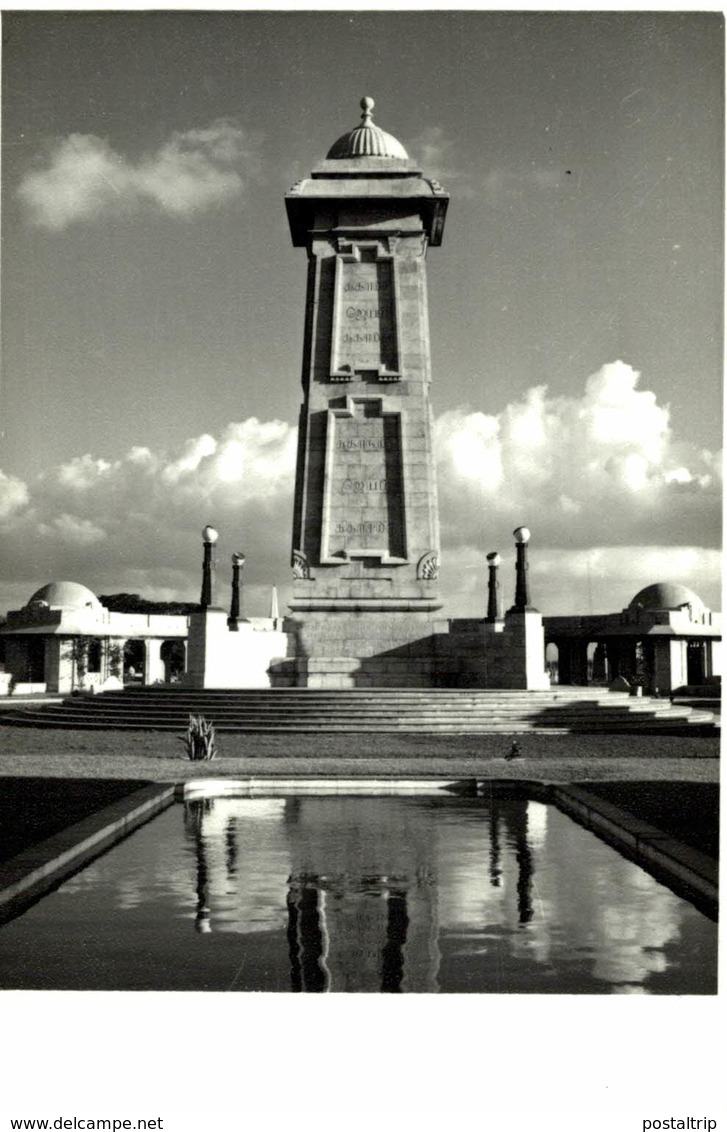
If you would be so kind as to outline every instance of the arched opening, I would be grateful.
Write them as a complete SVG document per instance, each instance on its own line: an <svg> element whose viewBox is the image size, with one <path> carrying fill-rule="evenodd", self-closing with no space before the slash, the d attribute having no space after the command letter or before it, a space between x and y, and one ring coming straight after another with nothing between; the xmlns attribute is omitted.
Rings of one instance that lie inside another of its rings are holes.
<svg viewBox="0 0 727 1132"><path fill-rule="evenodd" d="M123 676L124 683L145 683L145 653L144 640L127 640L124 649Z"/></svg>
<svg viewBox="0 0 727 1132"><path fill-rule="evenodd" d="M162 642L160 650L160 658L164 665L164 683L174 683L179 682L186 669L186 642L181 639L172 639Z"/></svg>
<svg viewBox="0 0 727 1132"><path fill-rule="evenodd" d="M90 674L98 674L101 670L102 646L101 639L94 638L89 641L87 652L87 672Z"/></svg>
<svg viewBox="0 0 727 1132"><path fill-rule="evenodd" d="M654 687L655 657L653 641L648 640L636 640L633 650L634 661L631 679L634 684L643 688L645 692L652 692Z"/></svg>
<svg viewBox="0 0 727 1132"><path fill-rule="evenodd" d="M601 641L592 641L593 649L591 653L591 647L589 644L590 670L590 680L592 684L608 684L608 659L606 651L606 645Z"/></svg>
<svg viewBox="0 0 727 1132"><path fill-rule="evenodd" d="M599 641L593 641L588 643L587 657L588 655L588 676L589 682L598 685L606 685L609 681L609 672L607 652L605 644Z"/></svg>
<svg viewBox="0 0 727 1132"><path fill-rule="evenodd" d="M705 645L703 641L697 640L690 640L687 644L687 684L691 686L700 685L705 683L706 670L705 657Z"/></svg>
<svg viewBox="0 0 727 1132"><path fill-rule="evenodd" d="M559 647L555 642L551 641L546 644L545 653L545 668L548 673L551 685L555 685L559 683Z"/></svg>
<svg viewBox="0 0 727 1132"><path fill-rule="evenodd" d="M26 681L33 684L45 682L45 642L42 636L25 637L26 645L26 654L25 671L20 674L19 678L21 682Z"/></svg>

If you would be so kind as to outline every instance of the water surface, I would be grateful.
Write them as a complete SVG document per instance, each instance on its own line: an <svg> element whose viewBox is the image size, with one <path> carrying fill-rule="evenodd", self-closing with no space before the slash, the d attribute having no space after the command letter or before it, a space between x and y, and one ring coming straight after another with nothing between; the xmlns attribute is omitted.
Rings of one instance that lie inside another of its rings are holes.
<svg viewBox="0 0 727 1132"><path fill-rule="evenodd" d="M717 928L707 917L552 806L527 800L308 797L279 799L220 798L173 806L0 930L0 986L7 988L205 990L300 992L405 992L716 994Z"/></svg>

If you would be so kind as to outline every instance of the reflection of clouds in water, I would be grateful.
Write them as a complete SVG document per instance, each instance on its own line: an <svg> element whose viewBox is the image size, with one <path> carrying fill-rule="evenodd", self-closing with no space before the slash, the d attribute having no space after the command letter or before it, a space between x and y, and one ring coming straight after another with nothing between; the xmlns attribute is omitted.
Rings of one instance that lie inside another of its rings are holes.
<svg viewBox="0 0 727 1132"><path fill-rule="evenodd" d="M680 921L686 908L683 902L642 870L562 814L537 802L527 805L526 823L514 807L507 818L504 804L497 829L500 842L497 883L492 881L491 858L493 823L440 833L440 873L439 918L442 928L474 940L479 934L487 950L494 945L486 937L504 928L507 932L510 955L549 967L556 961L587 963L594 978L634 994L644 991L639 985L651 975L667 970L666 945L680 940ZM523 923L523 898L532 918Z"/></svg>
<svg viewBox="0 0 727 1132"><path fill-rule="evenodd" d="M528 958L542 965L548 965L551 961L553 956L552 929L552 906L548 901L538 898L535 903L535 915L527 926L514 933L511 939L511 948L513 956L520 958Z"/></svg>
<svg viewBox="0 0 727 1132"><path fill-rule="evenodd" d="M647 894L645 886L635 885L627 890L604 911L602 923L605 945L599 952L595 967L595 975L615 983L633 983L643 981L649 974L665 972L668 965L664 949L668 943L680 940L680 911L678 899L668 891L654 886L652 891Z"/></svg>
<svg viewBox="0 0 727 1132"><path fill-rule="evenodd" d="M197 896L196 918L198 930L247 934L279 929L286 923L286 894L290 865L283 825L286 799L221 798L209 803L188 803L188 809L198 806L195 845L197 860L196 892ZM265 861L265 869L259 867L261 861Z"/></svg>
<svg viewBox="0 0 727 1132"><path fill-rule="evenodd" d="M528 838L531 850L535 851L543 848L547 837L548 819L548 806L543 803L532 801L527 803L527 820Z"/></svg>
<svg viewBox="0 0 727 1132"><path fill-rule="evenodd" d="M629 993L636 993L633 985L643 982L650 974L665 971L667 964L663 949L667 944L680 939L680 923L687 906L637 865L629 861L553 808L551 813L547 846L550 867L535 868L536 914L533 926L550 934L552 930L567 928L572 949L589 958L594 978L613 984L630 984Z"/></svg>
<svg viewBox="0 0 727 1132"><path fill-rule="evenodd" d="M80 872L64 881L58 888L58 892L62 894L74 894L86 888L91 888L97 884L101 875L101 868L99 862L94 862L86 867Z"/></svg>
<svg viewBox="0 0 727 1132"><path fill-rule="evenodd" d="M127 854L127 870L119 876L113 855L102 857L62 884L60 891L71 896L103 886L117 909L132 912L161 901L171 901L175 915L205 923L202 930L256 932L279 929L285 918L285 895L291 862L281 833L285 799L204 798L183 808L174 806L149 827L142 827L132 839L123 843ZM178 827L182 818L187 835L181 856L171 837L150 838L149 829L159 829L164 821ZM205 914L200 921L199 867L201 855L206 871ZM231 872L230 836L236 841L232 876ZM267 872L258 869L260 859L265 859Z"/></svg>
<svg viewBox="0 0 727 1132"><path fill-rule="evenodd" d="M390 985L412 990L437 990L441 951L447 945L466 965L468 955L491 956L490 962L522 961L522 967L550 984L570 971L596 989L643 994L648 976L668 971L667 946L681 943L682 921L691 909L640 869L556 810L539 803L499 799L490 806L428 804L410 799L246 799L224 798L177 806L124 843L125 866L118 871L111 853L66 882L61 891L85 898L86 891L103 884L118 911L149 915L149 905L158 904L161 918L178 923L184 937L194 931L246 935L286 931L302 957L311 953L333 989L380 989L382 962Z"/></svg>
<svg viewBox="0 0 727 1132"><path fill-rule="evenodd" d="M139 878L124 878L117 884L116 895L116 902L118 907L123 911L130 910L140 906L144 900L144 887Z"/></svg>
<svg viewBox="0 0 727 1132"><path fill-rule="evenodd" d="M286 803L284 798L267 799L259 798L226 797L211 799L201 799L186 803L190 810L198 806L205 835L210 839L223 834L228 823L232 818L238 826L246 822L262 823L270 821L275 822L282 820Z"/></svg>

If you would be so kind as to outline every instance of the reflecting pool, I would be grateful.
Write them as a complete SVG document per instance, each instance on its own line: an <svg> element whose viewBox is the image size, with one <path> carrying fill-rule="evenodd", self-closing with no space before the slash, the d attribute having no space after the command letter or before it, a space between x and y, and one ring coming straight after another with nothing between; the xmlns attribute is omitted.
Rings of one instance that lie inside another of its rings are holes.
<svg viewBox="0 0 727 1132"><path fill-rule="evenodd" d="M0 986L5 988L207 990L299 992L400 992L716 994L717 928L707 917L554 807L526 799L349 798L339 797L217 798L174 805L0 930Z"/></svg>

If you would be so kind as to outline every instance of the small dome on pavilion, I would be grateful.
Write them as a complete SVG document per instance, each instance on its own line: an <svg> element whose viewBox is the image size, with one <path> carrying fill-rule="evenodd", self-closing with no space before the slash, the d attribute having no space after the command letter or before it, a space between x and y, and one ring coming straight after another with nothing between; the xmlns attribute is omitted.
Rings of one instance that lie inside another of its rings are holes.
<svg viewBox="0 0 727 1132"><path fill-rule="evenodd" d="M398 140L374 124L372 114L375 103L371 97L364 97L360 104L363 111L361 124L339 138L327 153L327 159L342 160L357 158L392 158L408 160L408 153Z"/></svg>
<svg viewBox="0 0 727 1132"><path fill-rule="evenodd" d="M26 608L43 605L52 609L73 610L79 610L90 606L95 609L103 608L95 594L83 584L67 581L54 581L42 587L32 595L27 604Z"/></svg>
<svg viewBox="0 0 727 1132"><path fill-rule="evenodd" d="M694 611L700 611L705 608L704 604L698 596L686 586L676 583L663 582L650 585L639 591L629 604L629 608L635 608L639 606L644 609L659 611L675 610L690 604Z"/></svg>

